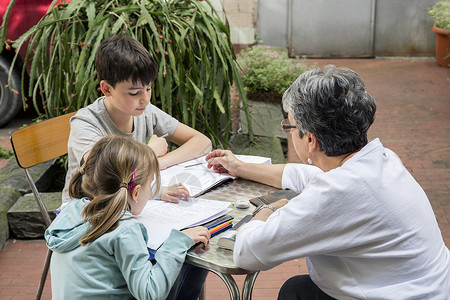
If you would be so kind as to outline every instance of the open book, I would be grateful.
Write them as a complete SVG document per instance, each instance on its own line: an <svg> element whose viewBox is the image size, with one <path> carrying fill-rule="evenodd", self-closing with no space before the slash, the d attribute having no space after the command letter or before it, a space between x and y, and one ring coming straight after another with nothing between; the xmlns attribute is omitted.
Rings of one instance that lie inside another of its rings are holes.
<svg viewBox="0 0 450 300"><path fill-rule="evenodd" d="M181 200L178 204L155 200L149 200L140 215L135 218L142 223L146 227L148 235L148 248L156 250L160 247L169 236L172 229L180 230L186 228L192 227L203 224L225 214L231 210L228 208L231 202L192 198L188 198L185 200Z"/></svg>
<svg viewBox="0 0 450 300"><path fill-rule="evenodd" d="M197 197L229 179L233 179L235 178L227 173L216 173L207 168L207 163L205 160L206 155L196 159L172 166L166 169L161 171L161 184L164 186L170 186L181 182L188 190L191 197ZM257 156L241 155L236 155L237 158L248 163L271 164L271 158Z"/></svg>

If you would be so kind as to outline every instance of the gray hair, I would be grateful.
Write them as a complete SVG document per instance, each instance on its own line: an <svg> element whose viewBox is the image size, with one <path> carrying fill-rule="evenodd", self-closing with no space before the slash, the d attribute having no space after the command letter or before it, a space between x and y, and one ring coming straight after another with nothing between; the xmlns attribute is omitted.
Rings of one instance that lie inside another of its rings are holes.
<svg viewBox="0 0 450 300"><path fill-rule="evenodd" d="M337 68L332 65L327 65L321 69L319 68L305 72L297 78L294 82L285 92L283 96L283 108L293 116L301 138L306 133L311 133L316 136L321 150L328 156L338 156L357 151L367 144L367 131L375 119L376 104L374 98L367 93L363 80L352 70L347 68Z"/></svg>

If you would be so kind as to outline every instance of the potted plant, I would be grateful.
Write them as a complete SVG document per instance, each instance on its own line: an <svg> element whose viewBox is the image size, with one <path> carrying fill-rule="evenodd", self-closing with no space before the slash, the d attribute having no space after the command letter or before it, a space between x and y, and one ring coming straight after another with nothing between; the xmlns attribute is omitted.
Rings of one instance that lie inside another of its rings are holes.
<svg viewBox="0 0 450 300"><path fill-rule="evenodd" d="M450 67L450 1L437 1L432 7L428 9L428 14L435 22L432 29L436 35L436 61L439 66Z"/></svg>
<svg viewBox="0 0 450 300"><path fill-rule="evenodd" d="M153 56L160 68L154 85L151 102L158 106L184 123L208 135L215 146L226 147L231 129L230 98L230 89L232 85L236 87L248 116L248 109L240 74L235 62L235 56L231 42L228 21L223 22L209 0L124 0L118 1L86 0L59 1L53 0L52 4L44 17L33 27L12 43L17 53L28 43L25 60L22 67L21 87L8 85L12 92L22 91L24 107L33 105L42 118L48 118L77 110L93 102L100 94L94 66L95 54L102 40L111 35L124 34L134 37L146 47ZM0 44L5 43L5 35L8 17L5 17L0 32ZM26 65L31 63L28 81ZM10 11L15 1L12 0L6 10ZM11 66L12 71L17 62L15 58ZM37 104L42 100L43 108Z"/></svg>
<svg viewBox="0 0 450 300"><path fill-rule="evenodd" d="M311 68L306 62L305 58L299 59L300 58L293 59L289 58L287 50L265 45L256 45L241 51L237 55L237 61L241 69L242 78L248 99L275 102L281 103L281 97L285 90L294 82L297 77L305 71Z"/></svg>

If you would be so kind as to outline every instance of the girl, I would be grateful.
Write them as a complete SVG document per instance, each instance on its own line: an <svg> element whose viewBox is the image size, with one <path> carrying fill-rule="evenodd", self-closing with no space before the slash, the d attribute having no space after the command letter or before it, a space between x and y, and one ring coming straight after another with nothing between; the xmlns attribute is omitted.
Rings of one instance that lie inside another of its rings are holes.
<svg viewBox="0 0 450 300"><path fill-rule="evenodd" d="M187 229L182 232L173 229L169 238L156 253L154 266L148 259L147 234L143 225L133 218L133 214L139 214L152 194L152 181L156 186L155 191L159 190L160 182L158 161L153 151L145 145L130 138L116 135L103 138L95 144L85 163L76 173L70 183L69 193L74 200L69 202L45 232L46 245L54 252L51 262L52 293L53 299L79 299L84 298L93 299L162 299L166 298L183 264L187 250L198 242L207 244L210 236L208 231L204 226Z"/></svg>

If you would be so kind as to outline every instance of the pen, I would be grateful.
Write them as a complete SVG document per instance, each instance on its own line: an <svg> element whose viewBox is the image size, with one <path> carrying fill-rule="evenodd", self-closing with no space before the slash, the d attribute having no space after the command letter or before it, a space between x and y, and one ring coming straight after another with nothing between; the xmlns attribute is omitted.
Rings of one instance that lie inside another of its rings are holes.
<svg viewBox="0 0 450 300"><path fill-rule="evenodd" d="M199 165L202 165L204 163L202 162L198 163L197 163L185 166L184 168L187 168Z"/></svg>

